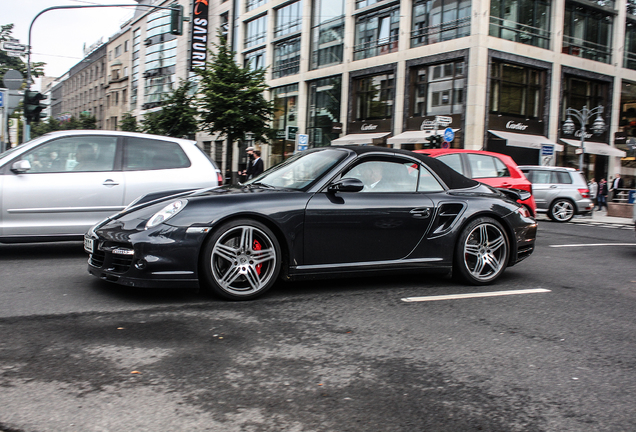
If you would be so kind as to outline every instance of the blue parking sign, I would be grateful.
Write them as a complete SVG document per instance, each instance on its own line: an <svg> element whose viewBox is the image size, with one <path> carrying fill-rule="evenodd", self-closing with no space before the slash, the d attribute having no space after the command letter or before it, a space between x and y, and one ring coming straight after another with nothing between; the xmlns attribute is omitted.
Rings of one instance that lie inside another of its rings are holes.
<svg viewBox="0 0 636 432"><path fill-rule="evenodd" d="M444 140L450 143L451 142L453 141L455 135L452 129L453 128L447 127L444 132Z"/></svg>
<svg viewBox="0 0 636 432"><path fill-rule="evenodd" d="M0 107L4 107L4 92L0 91Z"/></svg>

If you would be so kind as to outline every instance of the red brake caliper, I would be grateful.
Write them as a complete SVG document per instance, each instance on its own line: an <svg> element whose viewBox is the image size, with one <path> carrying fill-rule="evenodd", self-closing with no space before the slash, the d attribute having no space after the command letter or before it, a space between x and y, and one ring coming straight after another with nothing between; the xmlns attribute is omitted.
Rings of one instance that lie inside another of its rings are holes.
<svg viewBox="0 0 636 432"><path fill-rule="evenodd" d="M253 243L253 250L256 251L260 251L262 248L261 244L256 240L254 240ZM262 266L262 263L260 263L255 266L255 267L257 274L260 275Z"/></svg>

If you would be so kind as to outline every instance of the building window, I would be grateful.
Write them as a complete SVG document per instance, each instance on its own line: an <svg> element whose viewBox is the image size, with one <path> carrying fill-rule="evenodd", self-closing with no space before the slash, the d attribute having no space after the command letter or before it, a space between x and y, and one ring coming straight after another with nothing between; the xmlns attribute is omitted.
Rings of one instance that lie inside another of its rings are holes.
<svg viewBox="0 0 636 432"><path fill-rule="evenodd" d="M413 21L411 37L411 47L431 44L447 40L468 36L470 33L470 25L471 5L470 1L462 0L416 0L413 5Z"/></svg>
<svg viewBox="0 0 636 432"><path fill-rule="evenodd" d="M624 53L624 67L630 69L636 70L636 21L628 20L626 22L625 46ZM636 9L632 12L636 13Z"/></svg>
<svg viewBox="0 0 636 432"><path fill-rule="evenodd" d="M266 49L261 49L259 50L253 51L245 54L244 61L244 67L253 70L261 69L266 67L265 59L266 59Z"/></svg>
<svg viewBox="0 0 636 432"><path fill-rule="evenodd" d="M342 63L343 59L344 33L344 0L315 0L314 5L312 27L311 35L312 39L311 45L312 49L311 64L311 69L315 69L323 67Z"/></svg>
<svg viewBox="0 0 636 432"><path fill-rule="evenodd" d="M267 32L267 16L265 15L258 18L246 23L245 46L243 47L248 48L265 44L266 40Z"/></svg>
<svg viewBox="0 0 636 432"><path fill-rule="evenodd" d="M518 116L530 119L542 119L543 115L544 96L545 90L546 72L528 67L506 63L493 61L491 65L490 112L494 114Z"/></svg>
<svg viewBox="0 0 636 432"><path fill-rule="evenodd" d="M121 44L117 46L116 45L114 52L114 57L117 58L122 55L122 46Z"/></svg>
<svg viewBox="0 0 636 432"><path fill-rule="evenodd" d="M395 81L393 73L389 73L356 79L353 81L354 89L355 111L355 121L378 120L388 119L392 117L394 100L394 89Z"/></svg>
<svg viewBox="0 0 636 432"><path fill-rule="evenodd" d="M567 116L565 112L568 107L580 110L586 105L590 110L600 105L605 106L609 92L609 84L585 79L580 77L570 76L566 76L563 85L563 99L561 120L565 121Z"/></svg>
<svg viewBox="0 0 636 432"><path fill-rule="evenodd" d="M465 79L465 65L463 61L456 61L447 63L423 66L415 68L411 71L410 96L411 103L410 110L410 117L422 117L436 115L458 114L463 112Z"/></svg>
<svg viewBox="0 0 636 432"><path fill-rule="evenodd" d="M302 1L298 1L276 10L276 26L274 32L274 37L280 37L292 33L301 31L302 9Z"/></svg>
<svg viewBox="0 0 636 432"><path fill-rule="evenodd" d="M490 23L489 34L492 36L516 42L535 46L547 49L549 48L550 36L549 26L550 22L550 6L551 2L546 0L492 0L490 8Z"/></svg>
<svg viewBox="0 0 636 432"><path fill-rule="evenodd" d="M566 4L564 23L564 31L562 52L568 54L605 63L611 63L611 38L613 23L613 14L574 4Z"/></svg>
<svg viewBox="0 0 636 432"><path fill-rule="evenodd" d="M177 43L176 37L170 33L170 12L161 10L148 15L147 26L147 34L145 55L144 90L144 102L143 109L149 109L158 106L174 88L176 67Z"/></svg>
<svg viewBox="0 0 636 432"><path fill-rule="evenodd" d="M276 165L293 154L295 145L296 135L298 128L297 108L298 98L298 84L293 84L273 89L274 105L273 128L276 132L275 138L272 142L272 152L270 157L269 166Z"/></svg>
<svg viewBox="0 0 636 432"><path fill-rule="evenodd" d="M308 112L308 131L311 147L320 147L330 145L332 140L338 138L339 132L334 129L334 125L340 125L341 88L341 77L337 76L310 82L309 93L310 104Z"/></svg>
<svg viewBox="0 0 636 432"><path fill-rule="evenodd" d="M397 51L398 47L400 9L398 5L368 14L358 16L356 20L355 35L354 60L363 59Z"/></svg>
<svg viewBox="0 0 636 432"><path fill-rule="evenodd" d="M136 108L138 97L139 80L140 70L140 58L141 36L140 29L136 29L133 31L132 46L132 65L131 88L131 109Z"/></svg>
<svg viewBox="0 0 636 432"><path fill-rule="evenodd" d="M301 47L300 42L300 37L278 43L274 45L273 63L272 74L273 78L278 78L299 73L300 57L300 51Z"/></svg>
<svg viewBox="0 0 636 432"><path fill-rule="evenodd" d="M246 5L246 10L249 11L253 10L267 3L267 0L247 0Z"/></svg>

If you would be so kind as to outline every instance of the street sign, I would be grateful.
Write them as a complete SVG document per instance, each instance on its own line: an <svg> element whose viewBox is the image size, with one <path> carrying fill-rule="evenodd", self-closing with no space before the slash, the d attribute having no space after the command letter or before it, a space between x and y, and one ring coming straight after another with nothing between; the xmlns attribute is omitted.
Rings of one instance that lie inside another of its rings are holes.
<svg viewBox="0 0 636 432"><path fill-rule="evenodd" d="M2 42L2 50L6 51L10 55L11 52L18 53L17 55L22 55L27 54L28 48L28 46L13 42L9 41L6 41Z"/></svg>
<svg viewBox="0 0 636 432"><path fill-rule="evenodd" d="M0 91L0 107L4 107L4 92L2 91Z"/></svg>
<svg viewBox="0 0 636 432"><path fill-rule="evenodd" d="M3 82L5 87L10 90L17 90L21 88L24 80L23 76L20 72L16 70L11 69L6 71L3 77Z"/></svg>
<svg viewBox="0 0 636 432"><path fill-rule="evenodd" d="M297 149L298 151L302 151L307 150L308 146L309 135L305 134L297 134L298 142Z"/></svg>
<svg viewBox="0 0 636 432"><path fill-rule="evenodd" d="M452 142L455 136L454 132L453 132L452 128L449 127L445 129L444 134L444 140L448 142Z"/></svg>
<svg viewBox="0 0 636 432"><path fill-rule="evenodd" d="M452 117L446 116L437 115L436 117L435 115L435 122L439 123L440 124L448 124L452 123Z"/></svg>
<svg viewBox="0 0 636 432"><path fill-rule="evenodd" d="M446 141L445 141L441 144L441 148L444 149L449 149L450 147L450 142Z"/></svg>

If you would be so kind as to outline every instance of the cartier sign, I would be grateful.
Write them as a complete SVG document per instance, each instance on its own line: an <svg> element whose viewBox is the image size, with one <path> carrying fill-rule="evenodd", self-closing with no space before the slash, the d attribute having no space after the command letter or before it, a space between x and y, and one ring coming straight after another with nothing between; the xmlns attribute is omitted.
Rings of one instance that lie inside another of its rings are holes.
<svg viewBox="0 0 636 432"><path fill-rule="evenodd" d="M362 131L373 131L377 129L378 125L376 124L369 124L365 123L364 125L363 123L360 129Z"/></svg>
<svg viewBox="0 0 636 432"><path fill-rule="evenodd" d="M506 129L519 130L526 130L529 126L529 125L521 123L516 123L513 121L508 121L506 124Z"/></svg>
<svg viewBox="0 0 636 432"><path fill-rule="evenodd" d="M491 130L507 131L517 133L538 135L542 136L545 135L545 124L543 121L536 119L523 119L500 115L490 114L488 118L488 129Z"/></svg>

